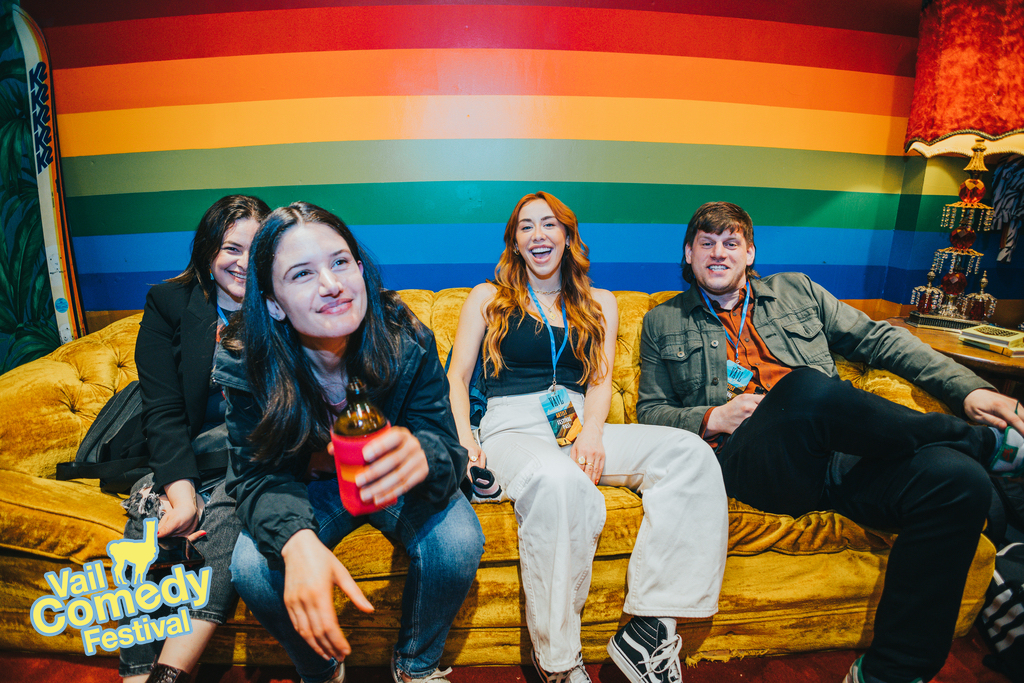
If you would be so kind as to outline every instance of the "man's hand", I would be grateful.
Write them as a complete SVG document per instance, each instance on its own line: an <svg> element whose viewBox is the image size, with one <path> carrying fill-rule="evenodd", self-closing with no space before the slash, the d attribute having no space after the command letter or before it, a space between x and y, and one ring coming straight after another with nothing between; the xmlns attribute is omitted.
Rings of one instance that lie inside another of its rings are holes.
<svg viewBox="0 0 1024 683"><path fill-rule="evenodd" d="M285 562L284 601L293 625L298 633L321 657L342 660L352 651L340 629L333 603L333 587L338 585L360 611L372 612L373 608L349 573L333 553L323 544L311 529L303 529L292 536L281 550Z"/></svg>
<svg viewBox="0 0 1024 683"><path fill-rule="evenodd" d="M1019 433L1024 434L1024 408L1019 407L1018 401L1009 397L987 389L978 389L969 393L964 401L964 413L973 421L995 427L1001 430L1005 429L1008 424L1016 429Z"/></svg>
<svg viewBox="0 0 1024 683"><path fill-rule="evenodd" d="M705 436L713 436L720 433L731 434L753 413L757 406L764 398L766 394L741 394L724 404L713 409L708 418L708 422L705 432Z"/></svg>

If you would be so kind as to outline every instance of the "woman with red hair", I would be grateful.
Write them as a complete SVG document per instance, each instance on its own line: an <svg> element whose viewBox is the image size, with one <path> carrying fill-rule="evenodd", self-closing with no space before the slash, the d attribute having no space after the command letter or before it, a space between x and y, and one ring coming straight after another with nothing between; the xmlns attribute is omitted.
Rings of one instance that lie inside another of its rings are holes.
<svg viewBox="0 0 1024 683"><path fill-rule="evenodd" d="M719 467L711 448L694 434L667 427L607 424L618 323L617 303L610 291L590 287L588 249L580 237L576 216L565 204L546 192L523 196L508 221L495 279L474 287L462 308L449 373L451 403L461 443L469 451L471 465L488 466L515 507L519 530L519 551L534 666L546 683L589 683L581 655L580 615L589 590L593 558L605 518L605 500L596 485L629 486L643 495L644 516L629 567L627 596L623 610L633 617L607 644L610 656L632 683L676 683L680 680L677 618L706 618L716 612L728 537L727 502ZM487 406L476 441L469 420L468 384L481 353Z"/></svg>

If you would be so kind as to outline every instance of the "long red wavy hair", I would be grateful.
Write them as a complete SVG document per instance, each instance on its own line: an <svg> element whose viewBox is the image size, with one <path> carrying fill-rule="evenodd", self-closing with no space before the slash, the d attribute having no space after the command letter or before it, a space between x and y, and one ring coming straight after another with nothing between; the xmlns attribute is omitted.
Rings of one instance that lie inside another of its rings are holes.
<svg viewBox="0 0 1024 683"><path fill-rule="evenodd" d="M495 377L504 367L499 345L508 333L510 315L517 311L526 319L529 301L527 268L522 257L515 249L520 210L528 203L537 200L545 201L566 231L566 245L561 266L561 292L553 305L559 308L565 303L569 328L574 332L570 342L575 356L583 364L584 372L579 384L586 385L592 380L602 377L606 369L603 351L604 335L601 306L591 296L589 249L580 237L577 218L571 209L553 195L542 191L524 196L517 204L507 223L504 235L505 248L495 269L495 277L492 283L496 288L496 293L484 312L487 326L483 347L483 361L490 364Z"/></svg>

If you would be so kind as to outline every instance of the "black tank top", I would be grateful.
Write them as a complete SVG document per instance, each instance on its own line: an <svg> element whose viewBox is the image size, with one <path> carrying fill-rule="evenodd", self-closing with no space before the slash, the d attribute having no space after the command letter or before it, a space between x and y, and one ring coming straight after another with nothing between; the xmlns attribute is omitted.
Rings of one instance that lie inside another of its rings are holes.
<svg viewBox="0 0 1024 683"><path fill-rule="evenodd" d="M506 396L540 392L550 388L552 379L552 358L550 338L545 325L531 316L523 316L519 311L509 316L508 331L500 346L504 367L497 378L492 375L490 364L486 364L487 371L485 380L487 396ZM583 365L573 353L573 343L577 335L572 334L557 364L557 383L572 391L585 393L585 387L579 383L583 373ZM556 353L565 336L565 329L553 326Z"/></svg>

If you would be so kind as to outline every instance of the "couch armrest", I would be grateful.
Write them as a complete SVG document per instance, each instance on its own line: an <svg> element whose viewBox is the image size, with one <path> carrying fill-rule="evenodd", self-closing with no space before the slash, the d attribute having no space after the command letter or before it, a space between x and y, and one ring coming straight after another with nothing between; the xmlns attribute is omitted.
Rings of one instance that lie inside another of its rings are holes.
<svg viewBox="0 0 1024 683"><path fill-rule="evenodd" d="M28 554L81 564L95 560L109 561L106 554L106 543L122 537L126 518L116 496L100 492L98 488L71 482L53 481L18 472L0 471L0 547Z"/></svg>
<svg viewBox="0 0 1024 683"><path fill-rule="evenodd" d="M0 377L0 412L5 418L0 424L0 470L8 470L51 479L55 476L56 463L73 460L79 444L99 411L109 398L137 376L134 360L134 347L141 315L135 315L60 347L49 355L18 367Z"/></svg>

